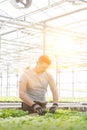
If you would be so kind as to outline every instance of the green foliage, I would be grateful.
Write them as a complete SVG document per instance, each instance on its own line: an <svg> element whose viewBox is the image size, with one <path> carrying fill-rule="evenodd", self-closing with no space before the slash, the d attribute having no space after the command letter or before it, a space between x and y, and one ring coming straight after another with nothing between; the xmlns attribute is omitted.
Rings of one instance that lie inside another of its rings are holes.
<svg viewBox="0 0 87 130"><path fill-rule="evenodd" d="M12 117L18 117L23 116L28 114L28 113L22 110L16 109L1 109L0 112L0 118L6 118L11 116Z"/></svg>
<svg viewBox="0 0 87 130"><path fill-rule="evenodd" d="M12 115L14 115L13 117L11 116L7 118L0 118L0 130L87 130L87 112L79 112L75 111L67 110L58 109L54 114L50 113L47 110L47 112L44 116L34 115L36 116L29 114L31 115L26 115L19 117L17 117L18 114L16 113ZM15 116L16 114L16 118Z"/></svg>
<svg viewBox="0 0 87 130"><path fill-rule="evenodd" d="M1 96L0 98L0 102L21 102L21 99L19 97L15 97L11 96L13 97L9 96L4 96L6 97Z"/></svg>
<svg viewBox="0 0 87 130"><path fill-rule="evenodd" d="M60 96L59 101L60 102L78 102L83 101L83 102L87 101L87 98L76 98L70 97L72 98L68 97L64 98L66 97L62 98ZM21 102L21 99L19 97L7 96L3 97L5 96L1 96L0 98L0 102ZM47 97L47 101L50 102L52 102L52 97Z"/></svg>

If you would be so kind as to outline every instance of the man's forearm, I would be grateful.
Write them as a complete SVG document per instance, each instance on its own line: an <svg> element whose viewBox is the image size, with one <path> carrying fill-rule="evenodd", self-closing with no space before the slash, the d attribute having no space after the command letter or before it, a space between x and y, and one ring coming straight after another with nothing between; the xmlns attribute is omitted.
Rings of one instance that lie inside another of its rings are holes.
<svg viewBox="0 0 87 130"><path fill-rule="evenodd" d="M58 98L54 96L53 99L53 103L58 103Z"/></svg>
<svg viewBox="0 0 87 130"><path fill-rule="evenodd" d="M30 106L32 106L34 103L26 94L25 92L20 92L19 96L24 102L25 103Z"/></svg>
<svg viewBox="0 0 87 130"><path fill-rule="evenodd" d="M56 91L53 95L53 103L58 103L58 93Z"/></svg>

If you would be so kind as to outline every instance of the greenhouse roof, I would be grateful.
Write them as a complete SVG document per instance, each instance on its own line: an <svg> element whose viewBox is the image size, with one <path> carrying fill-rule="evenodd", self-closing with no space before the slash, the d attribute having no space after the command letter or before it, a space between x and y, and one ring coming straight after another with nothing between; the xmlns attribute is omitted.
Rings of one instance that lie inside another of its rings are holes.
<svg viewBox="0 0 87 130"><path fill-rule="evenodd" d="M32 63L37 59L40 54L45 53L49 54L50 56L53 60L57 57L61 66L73 66L71 65L86 67L87 65L87 0L37 0L32 0L31 4L29 7L22 9L14 7L10 1L11 0L0 0L0 53L0 61L1 73L2 73L9 68L12 68L11 72L17 71L19 67L21 68L28 65Z"/></svg>

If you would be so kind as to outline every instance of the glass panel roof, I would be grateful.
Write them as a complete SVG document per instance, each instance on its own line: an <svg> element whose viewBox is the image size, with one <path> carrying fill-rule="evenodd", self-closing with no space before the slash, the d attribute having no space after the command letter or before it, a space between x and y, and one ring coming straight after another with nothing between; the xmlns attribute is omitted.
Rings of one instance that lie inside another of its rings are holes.
<svg viewBox="0 0 87 130"><path fill-rule="evenodd" d="M58 63L59 61L60 66L69 66L67 67L73 66L71 65L78 66L87 67L87 1L85 0L37 0L32 0L31 4L28 8L24 9L18 9L13 6L10 2L10 0L0 0L0 65L1 71L0 73L4 73L8 66L13 70L10 72L14 72L18 71L19 65L21 69L22 68L33 63L37 60L38 56L44 53L49 54L53 61L54 63L56 56L58 59Z"/></svg>

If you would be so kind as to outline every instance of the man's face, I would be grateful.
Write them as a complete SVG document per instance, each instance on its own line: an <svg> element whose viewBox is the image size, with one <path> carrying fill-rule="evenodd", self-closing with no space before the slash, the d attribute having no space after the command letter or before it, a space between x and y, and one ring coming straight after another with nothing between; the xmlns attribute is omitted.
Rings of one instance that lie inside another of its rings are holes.
<svg viewBox="0 0 87 130"><path fill-rule="evenodd" d="M37 64L38 68L38 72L41 73L45 72L46 70L49 66L47 63L43 62L38 62Z"/></svg>

